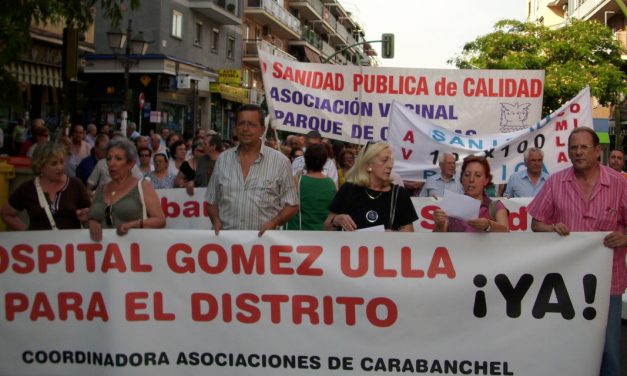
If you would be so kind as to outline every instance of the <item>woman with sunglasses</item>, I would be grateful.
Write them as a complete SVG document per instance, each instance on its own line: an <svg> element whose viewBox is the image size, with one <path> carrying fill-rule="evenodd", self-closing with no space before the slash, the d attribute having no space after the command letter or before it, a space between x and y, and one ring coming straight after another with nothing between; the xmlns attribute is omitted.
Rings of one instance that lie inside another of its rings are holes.
<svg viewBox="0 0 627 376"><path fill-rule="evenodd" d="M139 163L138 165L144 177L148 175L153 169L151 165L151 163L152 151L147 147L142 147L138 149Z"/></svg>
<svg viewBox="0 0 627 376"><path fill-rule="evenodd" d="M81 222L86 222L89 216L90 199L86 189L80 180L68 177L64 170L64 164L67 153L64 145L60 143L47 142L40 143L33 155L32 166L37 177L20 185L11 195L0 211L0 215L10 230L19 230L81 229ZM29 224L24 224L17 215L25 209L29 218Z"/></svg>
<svg viewBox="0 0 627 376"><path fill-rule="evenodd" d="M193 195L194 189L194 182L196 175L196 170L200 159L204 154L205 149L203 139L197 139L192 146L192 157L183 163L180 168L175 180L175 187L184 187L189 195Z"/></svg>
<svg viewBox="0 0 627 376"><path fill-rule="evenodd" d="M158 197L150 182L136 178L131 173L137 154L134 144L127 139L119 138L111 141L108 145L106 159L108 170L112 180L97 189L91 209L91 216L89 220L90 236L93 241L102 241L102 228L116 228L119 236L125 235L132 228L165 228L165 217Z"/></svg>
<svg viewBox="0 0 627 376"><path fill-rule="evenodd" d="M492 177L489 164L484 157L469 156L465 158L462 166L461 179L461 183L464 190L464 194L481 202L478 217L467 221L458 218L450 217L442 210L436 210L433 217L435 224L434 232L509 232L508 219L508 212L504 205L499 201L492 201L486 192L489 186L492 185Z"/></svg>
<svg viewBox="0 0 627 376"><path fill-rule="evenodd" d="M392 151L389 144L382 142L368 143L361 151L353 167L349 170L346 182L339 190L329 207L330 212L324 224L325 230L335 230L352 231L364 228L381 226L387 231L395 231L410 232L414 231L413 223L418 217L409 195L405 189L393 183L392 172L393 162Z"/></svg>

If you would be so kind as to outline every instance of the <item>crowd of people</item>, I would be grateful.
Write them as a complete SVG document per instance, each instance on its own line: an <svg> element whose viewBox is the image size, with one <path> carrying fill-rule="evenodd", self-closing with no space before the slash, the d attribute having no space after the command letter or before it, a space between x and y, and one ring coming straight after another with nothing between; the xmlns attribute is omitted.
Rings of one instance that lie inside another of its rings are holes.
<svg viewBox="0 0 627 376"><path fill-rule="evenodd" d="M12 147L19 155L31 156L35 178L19 186L0 210L0 215L10 230L32 230L88 228L92 239L100 242L103 228L112 228L121 236L136 228L164 228L167 222L157 192L164 188L183 188L192 196L196 187L206 187L205 199L208 204L208 214L216 236L223 230L256 230L261 237L265 231L275 229L300 230L354 231L359 230L412 232L417 215L410 196L441 197L450 192L479 201L479 209L474 219L461 219L441 210L434 211L435 232L509 232L507 209L497 197L533 197L528 207L534 232L554 232L564 237L572 231L608 231L603 244L614 250L610 307L603 364L603 371L619 369L620 312L621 296L627 287L627 269L625 264L627 197L623 151L612 150L607 167L600 163L601 149L598 137L590 128L578 127L568 137L568 153L572 166L550 175L543 168L543 151L530 147L524 154L525 169L512 174L506 185L494 187L489 163L484 157L470 156L462 160L461 173L456 174L456 156L443 151L439 159L440 172L423 182L403 182L393 171L392 147L384 142L370 142L363 146L329 141L316 131L301 135L289 135L281 145L274 140L264 140L267 132L262 109L254 105L243 105L237 110L233 141L199 130L193 139L185 139L165 128L159 133L139 134L134 124L129 124L126 134L111 131L111 126L74 125L67 134L52 136L42 119L35 119L29 132L25 121L20 122L13 135ZM24 210L30 219L26 225L18 216Z"/></svg>

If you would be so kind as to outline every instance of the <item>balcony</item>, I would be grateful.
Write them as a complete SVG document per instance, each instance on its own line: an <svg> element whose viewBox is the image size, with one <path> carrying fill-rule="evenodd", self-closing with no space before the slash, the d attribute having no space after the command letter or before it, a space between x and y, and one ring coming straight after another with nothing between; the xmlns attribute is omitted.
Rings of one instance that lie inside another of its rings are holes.
<svg viewBox="0 0 627 376"><path fill-rule="evenodd" d="M319 0L297 0L293 1L290 1L289 6L293 8L298 10L301 18L302 19L310 21L312 20L317 21L321 21L323 12L323 3Z"/></svg>
<svg viewBox="0 0 627 376"><path fill-rule="evenodd" d="M276 46L264 40L254 39L246 39L243 41L242 60L243 62L254 65L259 66L259 59L258 50L262 50L275 56L278 56L285 59L296 61L296 57L293 56Z"/></svg>
<svg viewBox="0 0 627 376"><path fill-rule="evenodd" d="M247 0L244 14L256 22L268 26L272 33L276 34L279 38L288 39L299 39L301 32L301 22L276 2L272 0Z"/></svg>
<svg viewBox="0 0 627 376"><path fill-rule="evenodd" d="M237 0L189 0L190 9L198 12L215 22L222 25L241 25L242 21L237 8Z"/></svg>
<svg viewBox="0 0 627 376"><path fill-rule="evenodd" d="M584 20L596 20L603 23L605 19L605 11L615 11L619 10L618 7L613 0L569 0L569 4L568 8L571 17Z"/></svg>
<svg viewBox="0 0 627 376"><path fill-rule="evenodd" d="M316 33L314 29L307 25L303 25L301 33L301 38L297 41L290 41L289 45L304 45L303 41L304 42L314 47L315 49L320 50L322 49L322 39L320 35Z"/></svg>

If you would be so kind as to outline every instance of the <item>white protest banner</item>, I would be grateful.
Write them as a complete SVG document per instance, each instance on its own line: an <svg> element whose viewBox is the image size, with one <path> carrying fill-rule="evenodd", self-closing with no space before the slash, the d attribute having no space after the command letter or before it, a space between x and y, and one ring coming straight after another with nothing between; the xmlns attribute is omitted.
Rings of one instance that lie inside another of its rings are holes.
<svg viewBox="0 0 627 376"><path fill-rule="evenodd" d="M605 233L573 233L566 238L550 234L489 234L331 233L271 231L258 238L256 231L223 231L217 238L210 231L133 229L123 238L106 229L101 243L91 243L85 230L2 233L0 237L0 375L295 375L364 375L376 372L390 374L555 375L586 376L598 373L607 317L612 252L601 244Z"/></svg>
<svg viewBox="0 0 627 376"><path fill-rule="evenodd" d="M204 199L205 188L196 188L193 196L189 196L184 189L163 189L157 190L166 219L166 229L184 229L207 230L212 228L208 215L206 203ZM526 209L532 198L498 198L509 211L510 231L531 231L531 218ZM437 200L429 197L411 197L419 218L414 223L414 232L432 232L434 225L433 212L439 208Z"/></svg>
<svg viewBox="0 0 627 376"><path fill-rule="evenodd" d="M415 114L399 103L394 103L390 112L390 142L395 160L394 170L406 181L422 181L439 170L438 157L445 152L454 153L460 167L464 157L472 154L486 157L490 164L494 183L506 183L511 174L524 167L524 151L531 147L541 148L544 153L544 170L551 174L570 165L567 149L567 141L569 133L578 126L586 126L592 128L592 114L589 88L587 87L562 107L532 127L524 130L506 134L476 135L461 135L434 124Z"/></svg>
<svg viewBox="0 0 627 376"><path fill-rule="evenodd" d="M265 94L273 124L277 129L297 133L306 133L311 130L318 130L324 137L362 144L369 140L387 140L388 115L393 100L403 103L416 113L452 131L458 130L468 134L488 134L514 131L529 127L541 118L544 71L530 70L456 70L368 67L363 66L304 63L288 60L259 50Z"/></svg>
<svg viewBox="0 0 627 376"><path fill-rule="evenodd" d="M208 204L205 200L206 187L201 188L195 188L193 196L188 195L186 189L179 188L169 189L160 189L156 191L160 199L162 208L166 218L166 227L170 229L211 229L212 225L208 215Z"/></svg>
<svg viewBox="0 0 627 376"><path fill-rule="evenodd" d="M510 232L531 232L531 223L532 217L528 214L527 207L533 198L501 198L492 198L492 200L499 200L509 211L508 219L509 225ZM412 197L411 199L419 218L413 223L415 232L432 232L435 226L435 222L433 216L434 211L441 208L436 199L429 197Z"/></svg>

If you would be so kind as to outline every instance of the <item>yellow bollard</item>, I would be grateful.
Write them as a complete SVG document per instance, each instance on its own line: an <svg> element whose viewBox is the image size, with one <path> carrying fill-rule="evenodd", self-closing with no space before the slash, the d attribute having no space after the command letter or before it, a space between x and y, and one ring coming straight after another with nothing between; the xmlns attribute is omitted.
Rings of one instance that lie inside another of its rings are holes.
<svg viewBox="0 0 627 376"><path fill-rule="evenodd" d="M3 160L0 160L0 208L8 201L9 195L9 180L15 178L15 167ZM0 218L0 231L6 231L6 225Z"/></svg>

